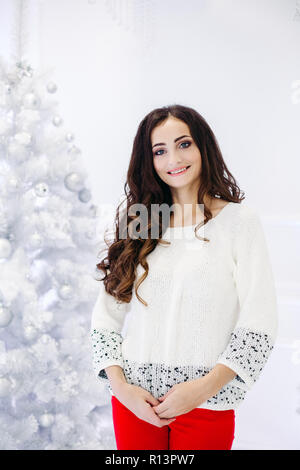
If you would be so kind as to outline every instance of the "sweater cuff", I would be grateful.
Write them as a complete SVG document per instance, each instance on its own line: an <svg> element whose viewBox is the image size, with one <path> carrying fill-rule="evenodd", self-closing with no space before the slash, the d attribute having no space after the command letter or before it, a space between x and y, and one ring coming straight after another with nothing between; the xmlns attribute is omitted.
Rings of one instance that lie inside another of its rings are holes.
<svg viewBox="0 0 300 470"><path fill-rule="evenodd" d="M217 363L221 363L230 368L238 374L230 383L246 391L250 390L259 377L261 372L265 365L273 348L273 343L272 339L268 334L261 332L254 332L246 328L238 327L231 333L231 337L226 349L218 358Z"/></svg>
<svg viewBox="0 0 300 470"><path fill-rule="evenodd" d="M104 328L99 329L93 329L91 333L92 345L93 366L94 372L97 378L101 381L107 383L109 380L105 371L105 368L113 365L117 365L124 369L123 359L121 350L121 346L123 339L120 333Z"/></svg>

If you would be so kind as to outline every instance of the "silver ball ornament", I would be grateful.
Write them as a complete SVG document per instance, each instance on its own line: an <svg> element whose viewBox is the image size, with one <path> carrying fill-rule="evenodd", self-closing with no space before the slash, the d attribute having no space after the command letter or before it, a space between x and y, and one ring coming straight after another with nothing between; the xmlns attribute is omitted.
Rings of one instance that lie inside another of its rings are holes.
<svg viewBox="0 0 300 470"><path fill-rule="evenodd" d="M54 417L53 414L49 413L44 413L46 414L41 415L39 419L39 422L42 427L48 427L52 425L54 421Z"/></svg>
<svg viewBox="0 0 300 470"><path fill-rule="evenodd" d="M41 183L37 183L34 188L35 194L39 197L44 197L48 196L49 192L49 186L44 182L39 182Z"/></svg>
<svg viewBox="0 0 300 470"><path fill-rule="evenodd" d="M91 200L91 194L89 190L85 188L78 192L78 197L80 201L85 203Z"/></svg>
<svg viewBox="0 0 300 470"><path fill-rule="evenodd" d="M53 117L52 122L56 127L57 127L61 126L63 121L61 117L57 115Z"/></svg>
<svg viewBox="0 0 300 470"><path fill-rule="evenodd" d="M66 188L71 191L76 192L82 189L83 183L82 176L75 172L71 172L73 173L69 173L64 179L64 183Z"/></svg>
<svg viewBox="0 0 300 470"><path fill-rule="evenodd" d="M67 133L66 136L66 141L68 142L72 142L74 139L74 134L70 133Z"/></svg>
<svg viewBox="0 0 300 470"><path fill-rule="evenodd" d="M47 91L50 93L55 93L57 90L57 85L53 82L49 82L47 85Z"/></svg>

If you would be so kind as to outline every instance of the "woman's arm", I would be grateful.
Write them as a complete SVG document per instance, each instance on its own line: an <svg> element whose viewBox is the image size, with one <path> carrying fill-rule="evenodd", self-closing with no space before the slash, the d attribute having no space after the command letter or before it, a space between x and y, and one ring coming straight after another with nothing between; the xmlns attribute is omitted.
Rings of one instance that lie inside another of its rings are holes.
<svg viewBox="0 0 300 470"><path fill-rule="evenodd" d="M113 366L106 367L105 370L107 376L109 380L113 393L115 393L115 391L119 385L123 383L127 383L126 380L123 370L123 368L117 365L111 365Z"/></svg>
<svg viewBox="0 0 300 470"><path fill-rule="evenodd" d="M276 293L272 268L264 232L260 218L253 208L248 207L246 211L241 212L241 218L236 227L236 235L234 249L234 255L236 267L234 275L236 284L240 307L239 317L226 348L219 356L214 367L209 373L199 380L204 386L204 393L210 397L214 395L229 382L246 391L250 389L258 379L267 361L274 346L278 330L278 317Z"/></svg>
<svg viewBox="0 0 300 470"><path fill-rule="evenodd" d="M199 386L203 389L203 385L206 390L207 398L208 399L215 395L229 382L237 375L233 370L226 366L222 364L216 364L212 370L207 374L205 376L195 380L199 382Z"/></svg>
<svg viewBox="0 0 300 470"><path fill-rule="evenodd" d="M92 312L91 323L91 336L92 356L94 373L99 380L107 384L110 382L105 370L112 366L118 366L123 370L122 344L123 338L121 334L126 315L130 308L130 304L118 302L114 297L106 292L103 282L101 282L97 299Z"/></svg>

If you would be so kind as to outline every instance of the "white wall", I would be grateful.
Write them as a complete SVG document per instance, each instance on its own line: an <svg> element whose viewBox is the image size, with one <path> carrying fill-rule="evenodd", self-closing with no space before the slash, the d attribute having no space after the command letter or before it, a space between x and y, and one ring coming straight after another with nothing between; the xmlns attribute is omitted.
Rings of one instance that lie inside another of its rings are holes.
<svg viewBox="0 0 300 470"><path fill-rule="evenodd" d="M66 127L75 133L77 144L82 150L96 204L110 203L115 204L123 190L133 139L140 120L155 107L173 103L185 104L194 107L208 120L216 135L229 168L246 194L246 201L258 208L263 218L272 257L280 307L280 337L264 373L237 412L236 436L233 449L300 449L300 395L296 388L300 385L299 362L292 360L300 334L300 251L299 158L300 96L291 87L300 77L300 23L296 16L299 7L296 0L122 0L121 9L115 19L112 14L113 0L33 0L28 3L29 42L27 52L33 63L41 70L54 69L53 79L59 86L57 96ZM10 1L1 0L0 54L10 55L9 27L13 14Z"/></svg>

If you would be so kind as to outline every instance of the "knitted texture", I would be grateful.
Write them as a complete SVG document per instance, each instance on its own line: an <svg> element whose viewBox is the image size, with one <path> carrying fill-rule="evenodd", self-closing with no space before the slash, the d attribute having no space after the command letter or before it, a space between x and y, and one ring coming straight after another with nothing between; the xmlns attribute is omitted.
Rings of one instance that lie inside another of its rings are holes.
<svg viewBox="0 0 300 470"><path fill-rule="evenodd" d="M274 279L266 241L260 218L255 209L246 204L228 203L217 215L197 231L198 236L208 238L209 242L196 238L194 231L196 225L181 227L168 227L162 238L170 241L170 245L159 244L147 257L149 268L148 276L139 287L138 293L149 305L144 305L137 299L134 288L130 304L119 302L105 291L104 284L100 282L100 291L92 313L91 324L91 335L93 366L97 378L107 384L109 391L113 393L104 368L118 364L123 370L127 382L145 388L156 398L165 394L174 384L195 379L208 374L216 364L223 364L236 372L236 376L212 397L197 407L219 410L236 408L244 400L246 393L258 379L274 347L278 329L278 313ZM135 284L145 270L138 264Z"/></svg>

